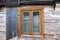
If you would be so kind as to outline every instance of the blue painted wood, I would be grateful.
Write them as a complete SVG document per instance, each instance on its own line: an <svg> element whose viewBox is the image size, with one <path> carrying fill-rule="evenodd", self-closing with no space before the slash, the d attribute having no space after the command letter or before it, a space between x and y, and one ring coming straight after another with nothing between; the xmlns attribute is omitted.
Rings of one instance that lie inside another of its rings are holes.
<svg viewBox="0 0 60 40"><path fill-rule="evenodd" d="M6 23L7 25L6 32L6 36L7 40L9 40L9 39L18 35L18 29L17 31L18 25L18 10L13 8L7 8L7 12L6 16L7 14L6 18L7 16L6 21L7 19Z"/></svg>

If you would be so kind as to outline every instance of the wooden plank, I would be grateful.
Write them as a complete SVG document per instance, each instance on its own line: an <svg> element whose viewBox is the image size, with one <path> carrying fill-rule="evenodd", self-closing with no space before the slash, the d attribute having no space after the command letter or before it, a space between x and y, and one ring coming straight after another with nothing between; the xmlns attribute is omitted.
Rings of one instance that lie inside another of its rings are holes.
<svg viewBox="0 0 60 40"><path fill-rule="evenodd" d="M41 20L42 22L41 18L42 20L41 13L42 15L41 10L39 10L40 22L40 26L39 24L40 30L40 36L42 33L42 25Z"/></svg>
<svg viewBox="0 0 60 40"><path fill-rule="evenodd" d="M30 30L29 28L30 32L30 35L32 35L33 29L33 14L30 10L29 14L30 20Z"/></svg>
<svg viewBox="0 0 60 40"><path fill-rule="evenodd" d="M41 15L41 34L39 35L43 36L44 34L44 13L43 9L44 11L43 7L40 11Z"/></svg>
<svg viewBox="0 0 60 40"><path fill-rule="evenodd" d="M23 8L20 10L24 10L27 11L25 10L31 11L36 10L40 10L44 7L26 7L28 8Z"/></svg>
<svg viewBox="0 0 60 40"><path fill-rule="evenodd" d="M19 32L18 33L18 37L21 36L22 32L23 32L22 23L22 11L20 9L20 16L19 21L20 19L19 23L19 27L18 28Z"/></svg>

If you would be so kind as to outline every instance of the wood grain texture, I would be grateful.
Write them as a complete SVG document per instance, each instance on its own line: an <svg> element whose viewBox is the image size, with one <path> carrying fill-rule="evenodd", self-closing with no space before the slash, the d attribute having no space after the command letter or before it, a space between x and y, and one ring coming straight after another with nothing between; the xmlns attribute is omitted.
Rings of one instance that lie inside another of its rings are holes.
<svg viewBox="0 0 60 40"><path fill-rule="evenodd" d="M29 17L30 15L30 35L32 35L33 27L33 14L30 10Z"/></svg>

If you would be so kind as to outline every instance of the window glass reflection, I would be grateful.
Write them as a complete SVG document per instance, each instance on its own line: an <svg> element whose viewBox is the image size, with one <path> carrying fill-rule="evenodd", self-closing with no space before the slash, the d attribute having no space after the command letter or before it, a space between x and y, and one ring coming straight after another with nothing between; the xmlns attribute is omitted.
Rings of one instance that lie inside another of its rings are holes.
<svg viewBox="0 0 60 40"><path fill-rule="evenodd" d="M24 28L23 26L24 30L23 28L24 32L28 32L29 30L29 12L25 12L23 13L24 15Z"/></svg>
<svg viewBox="0 0 60 40"><path fill-rule="evenodd" d="M39 32L40 28L39 29L40 19L39 12L35 11L34 13L33 11L33 32Z"/></svg>

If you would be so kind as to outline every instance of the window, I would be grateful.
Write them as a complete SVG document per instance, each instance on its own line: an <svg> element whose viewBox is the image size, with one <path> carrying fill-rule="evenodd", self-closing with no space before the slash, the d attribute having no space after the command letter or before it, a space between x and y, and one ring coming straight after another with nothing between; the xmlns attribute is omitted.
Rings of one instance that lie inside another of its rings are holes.
<svg viewBox="0 0 60 40"><path fill-rule="evenodd" d="M20 37L22 34L25 35L38 35L43 36L44 32L44 17L43 8L32 8L34 9L30 8L23 8L25 9L21 9L20 12L20 20L19 29L19 33ZM37 9L38 9L38 10L37 11Z"/></svg>

